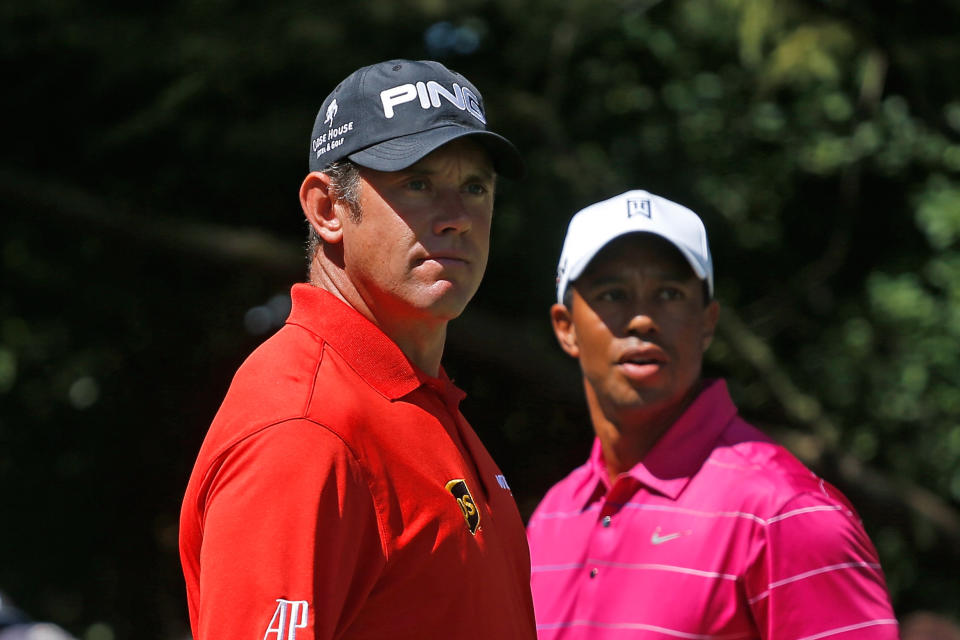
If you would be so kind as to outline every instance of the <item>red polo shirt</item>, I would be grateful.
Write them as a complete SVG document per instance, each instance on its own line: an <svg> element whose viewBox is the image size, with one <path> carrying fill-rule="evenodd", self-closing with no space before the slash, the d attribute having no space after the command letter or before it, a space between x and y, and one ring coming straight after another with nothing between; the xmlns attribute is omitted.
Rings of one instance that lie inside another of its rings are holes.
<svg viewBox="0 0 960 640"><path fill-rule="evenodd" d="M187 488L181 516L180 543L192 629L196 640L251 638L269 640L446 638L460 637L533 640L535 634L529 583L529 559L523 525L505 478L457 408L464 394L445 377L431 378L414 368L395 344L363 316L328 292L308 285L293 286L293 306L287 325L255 351L239 369L206 437Z"/></svg>
<svg viewBox="0 0 960 640"><path fill-rule="evenodd" d="M813 474L783 448L739 418L723 381L712 381L641 462L610 484L598 441L588 462L552 488L532 516L528 529L538 630L541 640L627 640L679 638L706 640L897 640L898 629L875 550L850 504L838 491Z"/></svg>

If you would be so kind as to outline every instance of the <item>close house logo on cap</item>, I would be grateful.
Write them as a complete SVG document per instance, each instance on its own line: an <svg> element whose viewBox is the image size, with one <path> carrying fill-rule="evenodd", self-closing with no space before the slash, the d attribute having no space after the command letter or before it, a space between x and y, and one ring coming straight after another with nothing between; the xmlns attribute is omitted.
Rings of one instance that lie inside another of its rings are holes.
<svg viewBox="0 0 960 640"><path fill-rule="evenodd" d="M326 115L324 120L324 124L331 125L332 127L333 121L338 111L338 107L336 99L334 99L329 106L326 112Z"/></svg>
<svg viewBox="0 0 960 640"><path fill-rule="evenodd" d="M324 124L330 125L328 131L315 138L312 142L312 147L318 159L324 154L338 147L344 143L343 134L354 130L354 121L352 120L334 128L333 123L339 109L335 98L331 103L327 110Z"/></svg>

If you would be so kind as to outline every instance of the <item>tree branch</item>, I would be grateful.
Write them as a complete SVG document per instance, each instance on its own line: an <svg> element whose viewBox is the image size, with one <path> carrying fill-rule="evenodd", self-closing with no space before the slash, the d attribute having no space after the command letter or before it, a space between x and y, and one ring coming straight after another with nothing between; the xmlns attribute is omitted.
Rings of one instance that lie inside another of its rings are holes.
<svg viewBox="0 0 960 640"><path fill-rule="evenodd" d="M903 505L920 517L930 522L946 537L952 541L955 549L960 548L960 513L933 492L900 478L894 479L862 463L855 457L839 449L840 430L826 414L818 400L798 388L777 360L771 349L761 340L752 334L735 312L726 308L717 330L728 342L741 359L757 371L758 377L794 424L808 428L813 433L808 435L787 429L781 434L785 445L809 466L820 466L828 457L837 461L833 467L843 482L856 486L878 502Z"/></svg>
<svg viewBox="0 0 960 640"><path fill-rule="evenodd" d="M303 269L303 258L298 253L296 245L255 229L238 229L215 224L196 222L144 210L136 211L80 188L50 179L41 179L32 174L7 168L0 168L0 198L20 203L35 215L41 211L110 231L171 252L189 254L216 261L253 265L284 275L292 275Z"/></svg>

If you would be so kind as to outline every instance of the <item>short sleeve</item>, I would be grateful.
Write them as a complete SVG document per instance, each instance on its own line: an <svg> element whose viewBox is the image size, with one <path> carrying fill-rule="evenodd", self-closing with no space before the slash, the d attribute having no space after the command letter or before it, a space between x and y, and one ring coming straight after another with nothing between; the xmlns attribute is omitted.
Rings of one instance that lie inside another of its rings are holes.
<svg viewBox="0 0 960 640"><path fill-rule="evenodd" d="M294 420L267 427L229 448L207 472L198 503L202 525L198 618L199 640L233 640L237 638L327 640L346 627L362 605L385 562L374 503L363 470L346 445L332 431L306 420Z"/></svg>
<svg viewBox="0 0 960 640"><path fill-rule="evenodd" d="M898 629L877 554L856 513L838 492L824 483L821 491L799 495L790 501L763 525L762 549L748 569L745 587L753 615L762 638L769 640L841 637L845 640L897 640Z"/></svg>

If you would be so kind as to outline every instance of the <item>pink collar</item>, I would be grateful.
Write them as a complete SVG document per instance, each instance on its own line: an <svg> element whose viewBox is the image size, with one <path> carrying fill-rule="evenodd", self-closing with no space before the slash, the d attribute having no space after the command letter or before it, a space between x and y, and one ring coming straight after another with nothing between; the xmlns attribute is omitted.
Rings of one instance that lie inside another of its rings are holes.
<svg viewBox="0 0 960 640"><path fill-rule="evenodd" d="M660 439L645 458L617 480L617 484L627 479L634 481L675 501L710 454L724 429L738 412L722 379L705 380L701 392L681 416ZM588 471L581 486L577 488L574 498L576 504L581 504L585 507L611 489L599 439L595 438L592 450L586 465Z"/></svg>

